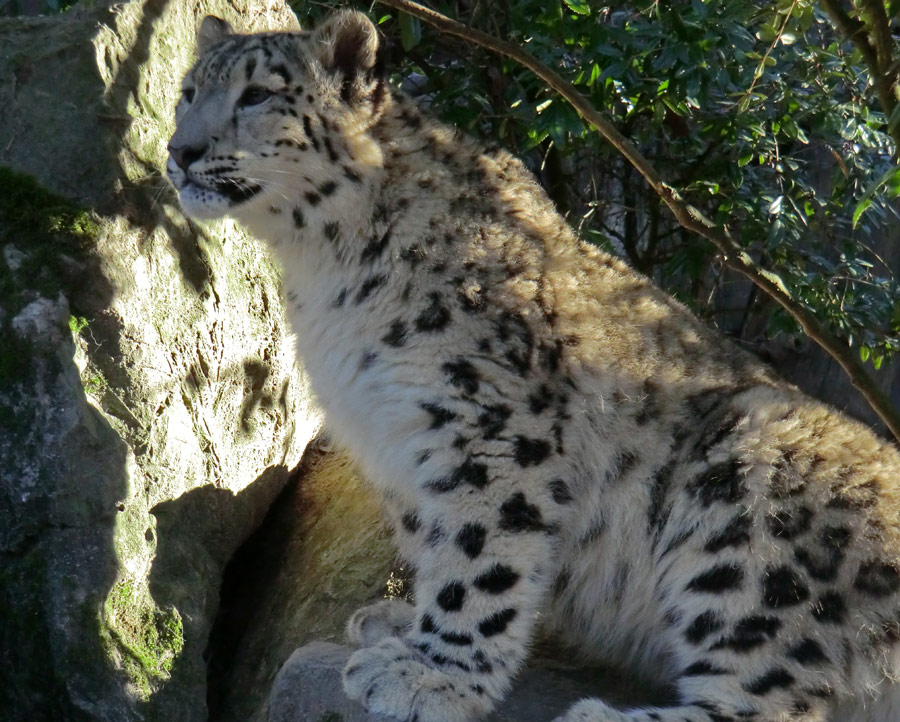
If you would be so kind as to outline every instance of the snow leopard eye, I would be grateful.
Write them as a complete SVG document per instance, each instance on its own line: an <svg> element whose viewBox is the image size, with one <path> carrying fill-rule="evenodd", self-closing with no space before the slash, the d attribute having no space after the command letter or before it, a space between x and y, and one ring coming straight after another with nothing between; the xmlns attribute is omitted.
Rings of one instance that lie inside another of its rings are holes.
<svg viewBox="0 0 900 722"><path fill-rule="evenodd" d="M195 88L182 88L182 98L188 103L192 103L195 96Z"/></svg>
<svg viewBox="0 0 900 722"><path fill-rule="evenodd" d="M248 107L260 105L276 93L265 88L258 86L250 86L244 90L237 103L237 107Z"/></svg>

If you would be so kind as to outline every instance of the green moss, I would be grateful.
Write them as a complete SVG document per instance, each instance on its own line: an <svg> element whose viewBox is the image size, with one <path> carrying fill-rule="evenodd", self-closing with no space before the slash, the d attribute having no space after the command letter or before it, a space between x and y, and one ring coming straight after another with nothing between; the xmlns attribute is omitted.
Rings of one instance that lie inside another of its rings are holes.
<svg viewBox="0 0 900 722"><path fill-rule="evenodd" d="M69 321L69 327L74 336L78 334L88 326L88 321L84 317L70 316Z"/></svg>
<svg viewBox="0 0 900 722"><path fill-rule="evenodd" d="M0 217L3 221L3 226L0 230L0 240L9 240L9 235L13 233L20 238L29 238L41 240L52 234L66 234L88 239L95 237L99 226L90 213L73 202L46 189L35 178L0 165Z"/></svg>
<svg viewBox="0 0 900 722"><path fill-rule="evenodd" d="M30 347L10 330L10 322L25 305L39 296L55 300L61 291L72 302L78 295L77 290L84 280L77 272L78 262L85 258L99 232L98 222L90 212L49 191L30 176L0 166L0 248L11 247L7 250L17 268L8 268L7 259L0 259L0 310L0 336L10 341L0 345L0 381L23 378L32 357ZM69 320L80 332L87 324L87 318L76 315Z"/></svg>
<svg viewBox="0 0 900 722"><path fill-rule="evenodd" d="M97 397L107 388L107 384L101 375L97 374L93 374L82 378L82 382L85 393Z"/></svg>
<svg viewBox="0 0 900 722"><path fill-rule="evenodd" d="M107 598L105 605L105 637L110 650L121 665L140 698L147 700L162 683L170 678L173 665L184 646L183 626L180 614L175 608L159 609L145 589L138 589L129 581L123 580L114 585Z"/></svg>
<svg viewBox="0 0 900 722"><path fill-rule="evenodd" d="M77 259L91 247L100 227L92 214L68 200L49 191L31 177L0 165L0 247L10 243L22 254L19 268L0 275L0 302L9 316L20 310L22 304L15 302L26 288L51 298L68 285L62 265L65 259Z"/></svg>

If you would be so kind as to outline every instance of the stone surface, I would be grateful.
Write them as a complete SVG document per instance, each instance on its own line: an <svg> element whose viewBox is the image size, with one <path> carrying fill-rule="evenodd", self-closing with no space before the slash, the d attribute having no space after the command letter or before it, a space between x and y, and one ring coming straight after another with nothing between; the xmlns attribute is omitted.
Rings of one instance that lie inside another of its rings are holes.
<svg viewBox="0 0 900 722"><path fill-rule="evenodd" d="M219 587L226 562L263 517L319 426L283 315L278 272L260 246L227 222L199 228L184 218L161 172L182 72L190 62L198 17L212 11L244 29L296 26L286 5L260 0L212 0L193 3L135 0L114 5L92 4L49 18L0 20L0 398L0 718L7 722L46 720L206 720L206 647L219 602Z"/></svg>
<svg viewBox="0 0 900 722"><path fill-rule="evenodd" d="M296 648L315 640L343 642L346 621L357 607L383 597L392 573L393 552L375 494L363 486L347 456L320 446L309 450L298 472L297 482L282 492L263 525L241 550L229 567L222 593L223 606L210 643L211 673L209 694L211 721L242 722L266 719L266 696L279 669ZM390 591L403 592L394 581Z"/></svg>
<svg viewBox="0 0 900 722"><path fill-rule="evenodd" d="M564 712L571 704L587 696L600 696L611 703L625 707L663 701L665 697L658 691L637 683L612 670L594 667L575 667L547 659L538 659L520 675L507 698L484 722L549 722ZM391 722L386 717L368 713L356 702L345 698L341 685L341 671L352 653L351 648L326 642L315 642L296 650L282 667L272 686L267 722Z"/></svg>

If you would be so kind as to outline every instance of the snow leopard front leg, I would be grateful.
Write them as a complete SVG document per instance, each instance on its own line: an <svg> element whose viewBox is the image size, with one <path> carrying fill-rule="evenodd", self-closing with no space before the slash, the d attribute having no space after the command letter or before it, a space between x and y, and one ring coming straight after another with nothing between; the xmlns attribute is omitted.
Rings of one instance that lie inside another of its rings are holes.
<svg viewBox="0 0 900 722"><path fill-rule="evenodd" d="M552 463L538 465L522 456L521 445L529 442L519 434L508 441L496 439L469 444L456 458L455 466L422 464L436 473L425 473L416 505L403 514L404 533L415 535L419 551L414 559L416 604L410 629L401 636L391 636L390 629L400 630L403 625L371 623L371 613L405 616L401 605L366 608L351 621L350 633L360 642L373 638L365 629L374 629L381 638L373 645L356 651L343 671L346 694L364 704L367 709L402 720L424 722L466 722L481 718L507 693L511 679L523 662L537 612L547 590L558 520L559 483L531 483L538 476L552 479ZM524 461L528 469L515 462Z"/></svg>

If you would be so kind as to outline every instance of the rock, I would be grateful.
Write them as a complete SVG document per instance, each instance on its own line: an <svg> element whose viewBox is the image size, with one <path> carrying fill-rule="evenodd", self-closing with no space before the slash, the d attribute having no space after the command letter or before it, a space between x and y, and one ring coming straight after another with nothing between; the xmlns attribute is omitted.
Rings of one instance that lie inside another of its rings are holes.
<svg viewBox="0 0 900 722"><path fill-rule="evenodd" d="M67 322L69 315L69 306L66 298L61 293L55 301L39 297L29 303L11 320L10 325L13 332L22 340L26 340L36 347L46 349L51 349L62 343L69 333Z"/></svg>
<svg viewBox="0 0 900 722"><path fill-rule="evenodd" d="M342 690L341 671L352 653L351 648L327 642L314 642L295 651L280 670L273 684L269 704L268 722L391 722L387 717L367 713L359 704L346 698Z"/></svg>
<svg viewBox="0 0 900 722"><path fill-rule="evenodd" d="M279 274L262 248L227 221L199 228L184 218L161 172L181 76L189 64L198 17L212 11L242 28L295 27L296 21L283 3L253 0L205 0L200 3L132 2L85 5L53 17L3 20L0 26L0 350L0 716L6 722L45 720L206 720L206 645L218 607L222 571L235 550L258 525L319 425L281 307Z"/></svg>
<svg viewBox="0 0 900 722"><path fill-rule="evenodd" d="M392 575L393 552L375 493L363 486L346 455L319 447L308 450L298 471L297 482L284 490L258 532L244 546L229 567L222 590L222 607L209 646L211 665L209 697L211 719L230 722L266 719L266 700L277 673L296 648L316 640L343 642L345 622L356 608L382 597L388 590L399 596L403 591Z"/></svg>
<svg viewBox="0 0 900 722"><path fill-rule="evenodd" d="M636 683L609 669L584 667L576 668L554 660L538 659L518 677L507 698L484 722L550 722L578 700L590 696L600 696L611 703L624 706L663 702L665 698L661 692ZM351 648L326 642L315 642L296 650L280 670L272 686L267 722L392 722L384 716L368 713L356 702L345 698L341 684L341 671L352 653Z"/></svg>

